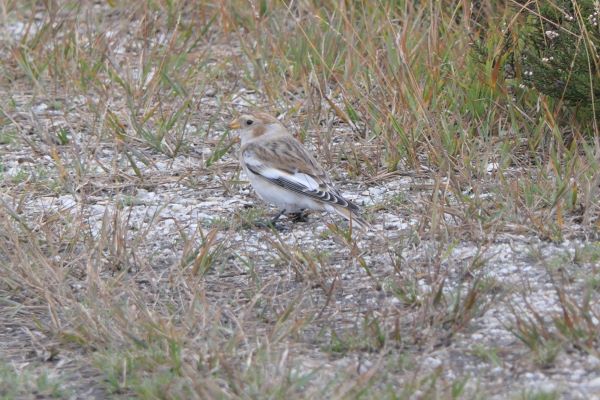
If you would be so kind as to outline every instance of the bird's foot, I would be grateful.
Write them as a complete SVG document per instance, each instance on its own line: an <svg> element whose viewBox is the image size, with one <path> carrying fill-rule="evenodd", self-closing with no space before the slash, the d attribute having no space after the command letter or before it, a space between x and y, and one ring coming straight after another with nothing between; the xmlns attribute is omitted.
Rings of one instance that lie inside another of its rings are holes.
<svg viewBox="0 0 600 400"><path fill-rule="evenodd" d="M278 231L284 231L288 229L276 223L282 215L286 213L285 209L280 211L269 220L265 221L256 221L252 223L252 226L259 228L266 229L274 229ZM300 210L302 211L287 214L287 217L291 219L291 221L295 223L300 222L308 222L308 211L304 210Z"/></svg>
<svg viewBox="0 0 600 400"><path fill-rule="evenodd" d="M303 222L305 222L304 223L309 221L308 217L309 213L305 210L300 210L302 211L291 213L289 213L288 216L294 223Z"/></svg>
<svg viewBox="0 0 600 400"><path fill-rule="evenodd" d="M255 226L259 228L263 228L274 229L278 231L282 231L286 229L280 226L276 223L280 217L284 214L286 210L284 209L279 212L271 219L265 222L260 222L258 221L254 223L254 227Z"/></svg>
<svg viewBox="0 0 600 400"><path fill-rule="evenodd" d="M266 229L273 229L280 232L286 231L287 229L286 227L280 224L278 224L274 221L273 220L270 220L266 221L258 221L253 224L255 228Z"/></svg>

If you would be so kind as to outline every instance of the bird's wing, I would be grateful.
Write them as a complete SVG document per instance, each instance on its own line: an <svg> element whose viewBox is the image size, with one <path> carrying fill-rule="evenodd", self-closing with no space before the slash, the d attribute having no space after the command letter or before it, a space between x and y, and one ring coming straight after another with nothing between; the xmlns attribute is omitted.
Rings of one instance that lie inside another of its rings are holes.
<svg viewBox="0 0 600 400"><path fill-rule="evenodd" d="M358 206L344 199L332 185L326 173L299 143L290 142L294 139L288 139L272 146L273 143L260 145L251 143L242 150L242 156L243 162L249 171L274 184L290 191L304 195L319 201L336 205L347 208L352 211L358 211Z"/></svg>

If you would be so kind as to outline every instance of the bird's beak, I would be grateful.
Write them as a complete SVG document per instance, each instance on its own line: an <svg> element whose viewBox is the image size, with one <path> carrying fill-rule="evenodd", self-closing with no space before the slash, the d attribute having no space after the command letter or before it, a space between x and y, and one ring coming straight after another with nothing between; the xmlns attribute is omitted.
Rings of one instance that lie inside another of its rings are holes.
<svg viewBox="0 0 600 400"><path fill-rule="evenodd" d="M237 129L241 128L241 125L238 119L235 119L231 121L228 126L230 130L231 129Z"/></svg>

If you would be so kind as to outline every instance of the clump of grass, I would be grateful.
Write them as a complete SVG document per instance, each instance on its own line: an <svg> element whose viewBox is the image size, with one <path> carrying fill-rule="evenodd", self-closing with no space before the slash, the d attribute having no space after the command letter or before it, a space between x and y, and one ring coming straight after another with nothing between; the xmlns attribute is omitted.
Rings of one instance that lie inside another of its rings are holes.
<svg viewBox="0 0 600 400"><path fill-rule="evenodd" d="M521 394L516 398L524 400L555 400L561 397L560 393L556 391L549 391L541 390L529 389L527 390L523 390Z"/></svg>
<svg viewBox="0 0 600 400"><path fill-rule="evenodd" d="M598 311L595 305L597 296L593 285L594 277L583 276L583 292L581 297L576 297L572 290L567 289L568 282L576 279L573 273L574 269L569 268L578 257L576 253L575 260L559 255L549 259L541 258L540 260L548 271L560 311L550 313L533 306L525 299L525 307L513 309L515 321L510 330L532 351L536 363L545 369L552 366L557 356L564 351L578 351L594 355L598 355L597 348L600 338L598 327Z"/></svg>
<svg viewBox="0 0 600 400"><path fill-rule="evenodd" d="M266 224L272 217L270 214L268 209L258 206L260 207L251 207L240 210L238 214L239 221L240 225L246 228L253 228L262 224Z"/></svg>
<svg viewBox="0 0 600 400"><path fill-rule="evenodd" d="M3 398L17 398L33 396L48 398L63 398L67 397L71 394L69 390L65 388L65 383L49 376L50 372L44 370L41 372L31 372L30 368L20 372L15 371L10 365L0 362L0 393Z"/></svg>

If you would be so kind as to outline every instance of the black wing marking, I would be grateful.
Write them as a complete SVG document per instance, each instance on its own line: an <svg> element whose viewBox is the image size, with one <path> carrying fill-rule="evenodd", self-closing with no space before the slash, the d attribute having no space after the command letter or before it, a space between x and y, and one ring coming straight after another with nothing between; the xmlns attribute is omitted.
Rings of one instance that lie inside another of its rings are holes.
<svg viewBox="0 0 600 400"><path fill-rule="evenodd" d="M298 181L294 181L286 178L283 171L281 175L274 177L265 176L264 172L267 168L254 157L254 153L250 150L246 150L243 154L245 160L246 168L252 173L278 186L290 191L305 195L318 201L335 204L355 212L359 211L359 207L353 203L345 199L334 189L328 188L324 185L320 185L320 189L312 189L306 185L304 185ZM309 177L317 182L320 180L303 172L302 174Z"/></svg>

